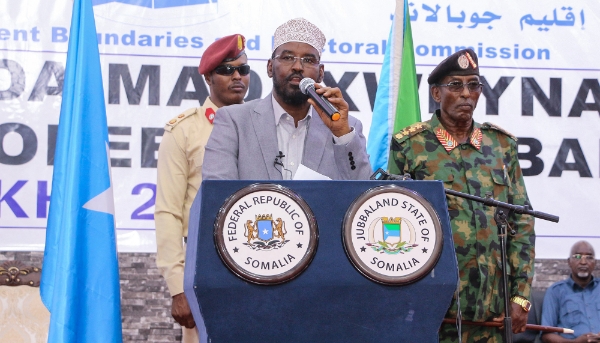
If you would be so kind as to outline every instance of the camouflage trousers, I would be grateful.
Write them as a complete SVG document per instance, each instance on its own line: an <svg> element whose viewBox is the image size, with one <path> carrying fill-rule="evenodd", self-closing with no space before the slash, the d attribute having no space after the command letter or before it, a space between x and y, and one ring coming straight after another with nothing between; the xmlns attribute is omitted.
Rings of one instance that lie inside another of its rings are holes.
<svg viewBox="0 0 600 343"><path fill-rule="evenodd" d="M486 327L462 325L461 329L462 333L462 343L504 343L503 334L503 329L492 327ZM439 336L439 342L448 343L452 342L453 343L459 342L457 329L455 325L447 324L443 324L440 329Z"/></svg>

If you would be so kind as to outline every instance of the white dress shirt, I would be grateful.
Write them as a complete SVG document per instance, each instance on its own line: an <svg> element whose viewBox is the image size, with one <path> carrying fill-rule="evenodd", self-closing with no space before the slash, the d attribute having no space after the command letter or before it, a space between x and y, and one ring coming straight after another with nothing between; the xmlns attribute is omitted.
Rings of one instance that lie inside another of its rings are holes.
<svg viewBox="0 0 600 343"><path fill-rule="evenodd" d="M304 119L300 120L296 128L293 117L285 111L272 95L273 111L275 117L278 146L279 150L284 157L278 157L274 156L280 164L276 164L276 168L281 171L283 180L292 180L299 166L302 162L302 158L304 151L305 140L309 129L311 120L320 120L320 118L312 119L312 106L309 107L308 112ZM340 137L332 136L334 144L344 145L351 141L355 136L354 128L351 128L351 132Z"/></svg>

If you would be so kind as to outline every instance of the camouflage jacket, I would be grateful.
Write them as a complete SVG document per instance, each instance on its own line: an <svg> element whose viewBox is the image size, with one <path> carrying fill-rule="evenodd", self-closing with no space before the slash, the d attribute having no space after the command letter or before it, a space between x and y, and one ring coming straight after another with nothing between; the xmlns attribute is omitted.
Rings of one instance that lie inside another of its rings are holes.
<svg viewBox="0 0 600 343"><path fill-rule="evenodd" d="M394 135L391 146L390 173L395 174L409 173L415 180L442 180L446 188L482 197L491 191L495 200L521 205L530 204L518 160L516 138L495 125L489 123L479 124L475 122L468 142L459 145L444 128L437 117L438 110L429 121L414 124ZM478 321L487 320L501 314L503 309L500 242L494 217L496 207L487 207L480 203L449 195L447 201L459 271L460 285L460 303L463 319ZM529 215L517 215L513 213L509 218L509 226L516 231L516 235L508 235L507 252L510 296L518 295L528 298L533 277L534 251L534 218ZM454 299L448 315L455 317L456 313L456 303Z"/></svg>

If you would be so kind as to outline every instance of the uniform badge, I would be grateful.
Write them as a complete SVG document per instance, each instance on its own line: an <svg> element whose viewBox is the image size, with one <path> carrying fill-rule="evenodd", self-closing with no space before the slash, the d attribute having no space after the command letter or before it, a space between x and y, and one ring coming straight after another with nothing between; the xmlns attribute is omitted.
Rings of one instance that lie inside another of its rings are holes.
<svg viewBox="0 0 600 343"><path fill-rule="evenodd" d="M412 283L424 277L433 269L441 253L443 241L440 221L431 204L416 192L394 185L389 185L370 189L358 197L349 208L343 223L343 241L346 252L351 262L360 273L375 282L391 285L400 285Z"/></svg>
<svg viewBox="0 0 600 343"><path fill-rule="evenodd" d="M453 137L445 130L441 128L438 128L435 133L436 136L438 140L442 145L447 152L449 152L453 150L457 145L457 144Z"/></svg>
<svg viewBox="0 0 600 343"><path fill-rule="evenodd" d="M479 128L475 128L472 133L470 138L471 142L471 143L476 149L480 150L482 141L482 132Z"/></svg>
<svg viewBox="0 0 600 343"><path fill-rule="evenodd" d="M458 59L458 63L459 67L463 69L467 69L469 67L469 63L468 58L464 55L460 55Z"/></svg>
<svg viewBox="0 0 600 343"><path fill-rule="evenodd" d="M237 49L239 50L243 50L244 46L244 40L243 36L239 35L238 34Z"/></svg>
<svg viewBox="0 0 600 343"><path fill-rule="evenodd" d="M471 65L472 68L475 69L477 68L477 65L474 60L467 51L465 54L467 59L468 59L468 61Z"/></svg>
<svg viewBox="0 0 600 343"><path fill-rule="evenodd" d="M316 221L311 210L301 197L292 191L279 185L269 184L254 184L237 191L223 204L216 219L214 235L218 253L225 265L237 276L247 281L258 284L278 284L291 280L303 272L309 265L316 251L318 236Z"/></svg>
<svg viewBox="0 0 600 343"><path fill-rule="evenodd" d="M215 112L213 108L207 108L205 112L205 115L208 120L211 124L213 124L215 116Z"/></svg>

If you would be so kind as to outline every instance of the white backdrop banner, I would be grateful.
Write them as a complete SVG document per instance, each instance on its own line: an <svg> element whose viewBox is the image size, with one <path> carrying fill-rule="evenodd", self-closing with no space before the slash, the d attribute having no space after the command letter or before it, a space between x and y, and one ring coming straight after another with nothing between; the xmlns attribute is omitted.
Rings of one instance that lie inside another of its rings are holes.
<svg viewBox="0 0 600 343"><path fill-rule="evenodd" d="M200 105L208 94L207 87L197 72L198 61L208 44L222 36L241 32L247 39L247 53L252 70L248 100L268 96L273 84L266 74L266 63L271 54L273 31L290 18L303 17L320 26L328 39L322 57L326 72L324 84L341 88L353 114L362 120L366 133L370 128L372 109L396 1L369 1L181 0L93 0L104 81L115 196L119 251L155 252L153 212L156 186L156 157L164 123L186 109ZM584 238L600 249L600 237L594 216L599 209L596 196L600 193L600 63L594 58L600 24L600 2L593 0L564 2L553 0L520 2L518 6L507 6L503 2L467 0L458 3L446 0L427 0L409 2L423 119L428 119L434 109L425 80L435 65L448 55L464 47L471 47L478 53L484 89L475 113L475 121L493 121L519 137L519 154L533 208L561 216L559 225L537 220L537 258L566 258L573 242ZM72 0L0 0L0 250L43 250L51 186L53 154L60 109Z"/></svg>

